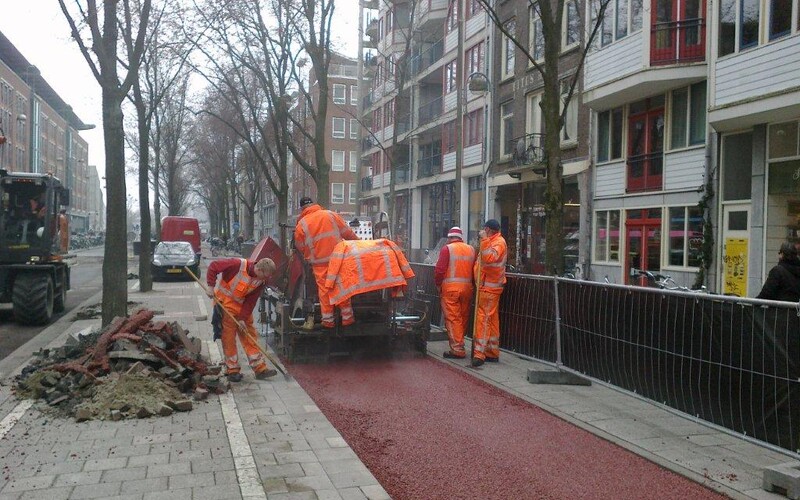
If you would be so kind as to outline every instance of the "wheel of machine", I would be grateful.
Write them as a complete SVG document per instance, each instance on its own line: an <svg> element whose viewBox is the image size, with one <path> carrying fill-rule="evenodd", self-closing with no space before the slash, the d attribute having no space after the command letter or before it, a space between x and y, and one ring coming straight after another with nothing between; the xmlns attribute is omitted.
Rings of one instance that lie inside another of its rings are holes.
<svg viewBox="0 0 800 500"><path fill-rule="evenodd" d="M42 325L46 324L52 319L54 307L54 285L51 277L44 273L24 272L17 275L14 284L12 295L13 309L16 320L21 324Z"/></svg>
<svg viewBox="0 0 800 500"><path fill-rule="evenodd" d="M66 297L67 293L66 282L65 277L62 276L60 281L61 285L58 291L55 293L53 303L53 311L56 313L60 313L64 311L66 306Z"/></svg>

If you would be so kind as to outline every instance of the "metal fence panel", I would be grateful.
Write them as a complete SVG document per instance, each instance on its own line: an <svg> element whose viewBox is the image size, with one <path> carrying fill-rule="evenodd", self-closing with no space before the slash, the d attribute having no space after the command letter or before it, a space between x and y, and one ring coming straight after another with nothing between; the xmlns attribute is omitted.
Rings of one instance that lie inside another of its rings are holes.
<svg viewBox="0 0 800 500"><path fill-rule="evenodd" d="M500 338L501 348L527 356L551 362L556 362L556 344L555 297L554 281L548 278L526 275L507 275L507 282L500 301Z"/></svg>

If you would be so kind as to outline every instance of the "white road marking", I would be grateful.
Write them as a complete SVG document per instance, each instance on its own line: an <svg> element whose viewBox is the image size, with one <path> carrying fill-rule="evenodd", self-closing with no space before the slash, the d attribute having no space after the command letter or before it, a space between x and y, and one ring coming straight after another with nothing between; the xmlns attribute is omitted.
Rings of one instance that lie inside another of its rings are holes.
<svg viewBox="0 0 800 500"><path fill-rule="evenodd" d="M7 415L0 423L0 439L3 439L5 436L24 415L28 409L32 406L33 402L32 400L24 400L15 407L10 414Z"/></svg>
<svg viewBox="0 0 800 500"><path fill-rule="evenodd" d="M251 447L243 428L242 422L232 391L220 395L220 402L226 427L228 439L234 460L235 468L241 493L245 499L267 499L266 494L261 483ZM212 341L205 341L207 346L211 363L216 364L221 363L223 358L216 343Z"/></svg>

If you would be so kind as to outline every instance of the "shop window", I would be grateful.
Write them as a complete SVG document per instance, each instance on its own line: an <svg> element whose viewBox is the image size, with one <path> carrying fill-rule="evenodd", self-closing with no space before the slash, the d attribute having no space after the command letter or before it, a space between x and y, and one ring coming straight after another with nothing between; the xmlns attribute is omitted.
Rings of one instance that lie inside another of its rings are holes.
<svg viewBox="0 0 800 500"><path fill-rule="evenodd" d="M701 209L696 206L690 207L669 207L669 237L668 244L669 248L668 265L678 267L697 267L701 266L703 233L703 214Z"/></svg>
<svg viewBox="0 0 800 500"><path fill-rule="evenodd" d="M331 204L344 204L344 183L331 183Z"/></svg>
<svg viewBox="0 0 800 500"><path fill-rule="evenodd" d="M595 244L594 260L598 262L619 262L620 222L620 210L610 210L608 211L597 211L595 222L595 236L594 240Z"/></svg>
<svg viewBox="0 0 800 500"><path fill-rule="evenodd" d="M602 112L598 114L598 148L597 157L598 162L603 162L622 158L623 110L621 107Z"/></svg>
<svg viewBox="0 0 800 500"><path fill-rule="evenodd" d="M513 76L515 67L515 60L516 46L513 40L515 34L515 21L511 20L504 25L504 27L509 36L503 35L502 40L502 48L501 73L503 78Z"/></svg>
<svg viewBox="0 0 800 500"><path fill-rule="evenodd" d="M773 162L769 164L767 198L764 208L767 214L767 225L766 230L767 238L765 250L767 256L771 258L776 255L781 244L787 240L800 244L800 158L787 161Z"/></svg>
<svg viewBox="0 0 800 500"><path fill-rule="evenodd" d="M737 134L725 135L722 139L722 201L728 201L747 200L751 199L752 157L752 132L746 132Z"/></svg>
<svg viewBox="0 0 800 500"><path fill-rule="evenodd" d="M672 92L670 141L672 149L676 149L705 143L706 127L706 82L700 82L689 87L676 90Z"/></svg>
<svg viewBox="0 0 800 500"><path fill-rule="evenodd" d="M514 139L513 134L513 102L508 102L501 105L500 149L501 155L503 157L510 157L513 150L512 139Z"/></svg>
<svg viewBox="0 0 800 500"><path fill-rule="evenodd" d="M343 84L333 84L332 86L333 102L336 104L346 104L346 92L347 86Z"/></svg>
<svg viewBox="0 0 800 500"><path fill-rule="evenodd" d="M769 142L768 157L772 159L798 156L798 121L793 121L779 124L770 125L768 137Z"/></svg>

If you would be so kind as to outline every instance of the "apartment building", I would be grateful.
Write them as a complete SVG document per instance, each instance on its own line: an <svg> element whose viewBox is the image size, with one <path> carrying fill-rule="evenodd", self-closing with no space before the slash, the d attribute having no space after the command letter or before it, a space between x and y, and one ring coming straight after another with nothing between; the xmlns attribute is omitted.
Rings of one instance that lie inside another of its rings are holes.
<svg viewBox="0 0 800 500"><path fill-rule="evenodd" d="M71 192L70 205L68 209L72 230L83 231L89 228L88 171L88 143L78 134L82 130L88 130L95 126L83 123L68 104L58 95L41 75L38 69L23 56L10 40L0 33L0 125L8 141L0 149L0 167L10 171L51 172L60 179Z"/></svg>
<svg viewBox="0 0 800 500"><path fill-rule="evenodd" d="M703 231L705 211L701 206L706 178L713 173L714 139L707 126L708 66L706 43L707 14L706 3L676 0L620 0L610 4L597 39L586 60L584 102L592 109L594 178L593 183L592 257L591 276L596 279L605 276L614 283L641 284L636 270L668 273L681 285L693 286L703 260Z"/></svg>
<svg viewBox="0 0 800 500"><path fill-rule="evenodd" d="M708 122L719 148L719 156L715 165L719 203L715 221L719 227L715 257L718 291L745 296L757 295L770 268L777 263L779 244L788 240L800 242L800 108L800 24L798 0L756 0L748 2L721 0L711 14L708 75Z"/></svg>
<svg viewBox="0 0 800 500"><path fill-rule="evenodd" d="M358 76L358 61L340 54L332 53L328 74L328 116L325 132L325 143L326 157L330 167L330 200L318 200L316 185L310 175L292 157L289 164L290 190L289 201L289 215L296 217L300 213L298 202L304 196L309 196L323 205L347 218L355 217L358 192L356 183L358 178L360 124L357 112L359 95ZM313 131L310 112L301 101L292 111L299 120L308 124L306 128ZM306 153L305 157L313 161L314 155L314 145L298 132L293 135ZM317 80L312 72L310 76L310 93L315 104L319 94L319 88Z"/></svg>
<svg viewBox="0 0 800 500"><path fill-rule="evenodd" d="M362 102L364 126L362 147L361 212L367 215L389 210L390 201L394 208L395 239L416 259L422 250L436 248L452 225L459 225L466 229L469 239L474 240L485 216L483 188L486 161L485 134L487 93L467 91L467 81L487 73L488 19L476 0L461 1L461 19L457 2L445 0L396 0L361 3L361 9L367 10L363 44L369 50L364 59L365 75L371 80Z"/></svg>

